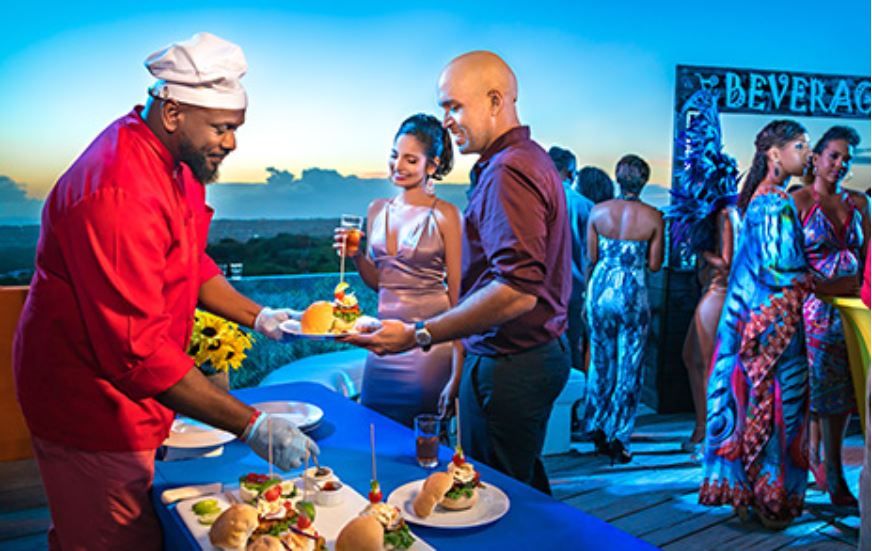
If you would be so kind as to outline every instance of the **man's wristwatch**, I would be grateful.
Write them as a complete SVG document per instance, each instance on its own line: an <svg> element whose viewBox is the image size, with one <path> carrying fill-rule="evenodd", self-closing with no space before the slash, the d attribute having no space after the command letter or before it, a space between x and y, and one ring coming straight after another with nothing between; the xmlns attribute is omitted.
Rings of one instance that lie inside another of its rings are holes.
<svg viewBox="0 0 872 551"><path fill-rule="evenodd" d="M415 341L418 347L422 348L422 351L427 352L430 350L432 342L432 335L427 329L424 321L419 321L415 323Z"/></svg>

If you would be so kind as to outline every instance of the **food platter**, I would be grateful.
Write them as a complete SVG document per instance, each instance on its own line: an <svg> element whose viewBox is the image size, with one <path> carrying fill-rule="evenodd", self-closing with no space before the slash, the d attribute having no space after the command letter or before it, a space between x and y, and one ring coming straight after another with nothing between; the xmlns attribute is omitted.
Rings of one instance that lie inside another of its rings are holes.
<svg viewBox="0 0 872 551"><path fill-rule="evenodd" d="M336 539L343 526L365 509L368 503L366 498L347 485L343 485L341 491L341 500L337 505L329 507L316 506L316 513L313 525L318 532L326 539L327 547L332 551L335 547ZM200 523L192 508L194 503L207 499L215 499L219 508L224 510L230 507L232 501L240 500L238 487L226 488L226 492L205 496L201 496L181 501L176 506L176 510L183 522L199 545L201 549L209 551L218 550L209 540L209 526ZM410 547L410 551L433 551L432 547L415 535L415 543ZM304 484L302 479L297 478L293 481L300 491L300 498L306 497L303 493Z"/></svg>
<svg viewBox="0 0 872 551"><path fill-rule="evenodd" d="M304 333L301 328L301 323L297 320L287 320L281 323L279 327L284 332L284 340L295 340L302 339L306 340L323 341L334 340L342 336L349 335L358 334L363 330L371 331L379 327L380 323L377 319L370 316L361 316L356 322L352 330L344 333Z"/></svg>
<svg viewBox="0 0 872 551"><path fill-rule="evenodd" d="M497 487L491 484L484 484L478 489L479 498L476 504L469 509L458 511L447 510L437 505L432 514L426 518L421 518L414 513L413 502L425 481L422 479L410 482L394 490L387 499L388 504L398 507L406 521L416 524L430 527L460 529L481 526L492 523L504 516L510 508L510 502L508 496Z"/></svg>

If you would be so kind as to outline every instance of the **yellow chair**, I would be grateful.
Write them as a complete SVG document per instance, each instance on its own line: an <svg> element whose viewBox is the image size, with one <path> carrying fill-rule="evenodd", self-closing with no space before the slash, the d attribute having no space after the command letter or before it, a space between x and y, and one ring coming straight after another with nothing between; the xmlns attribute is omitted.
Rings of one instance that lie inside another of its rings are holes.
<svg viewBox="0 0 872 551"><path fill-rule="evenodd" d="M870 326L872 322L870 311L858 297L836 297L819 295L820 299L837 307L842 320L848 352L850 370L853 383L858 411L864 411L866 384L870 362ZM864 436L866 433L866 426L868 422L864 415L860 415L861 424Z"/></svg>

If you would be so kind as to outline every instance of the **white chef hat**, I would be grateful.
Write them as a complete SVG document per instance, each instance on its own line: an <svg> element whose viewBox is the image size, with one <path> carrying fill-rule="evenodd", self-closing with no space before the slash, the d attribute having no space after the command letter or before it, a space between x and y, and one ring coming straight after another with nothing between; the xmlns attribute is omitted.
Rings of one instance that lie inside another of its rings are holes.
<svg viewBox="0 0 872 551"><path fill-rule="evenodd" d="M191 39L173 44L150 55L145 62L145 66L158 81L150 88L151 96L164 99L171 98L183 103L209 108L238 110L247 108L247 94L239 81L247 70L247 63L242 49L237 45L209 33L202 32L194 35Z"/></svg>

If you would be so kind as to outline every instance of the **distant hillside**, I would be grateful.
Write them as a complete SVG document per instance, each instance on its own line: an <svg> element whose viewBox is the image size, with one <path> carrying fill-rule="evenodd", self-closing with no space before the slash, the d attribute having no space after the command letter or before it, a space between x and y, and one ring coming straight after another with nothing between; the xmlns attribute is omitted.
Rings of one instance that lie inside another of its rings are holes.
<svg viewBox="0 0 872 551"><path fill-rule="evenodd" d="M365 215L369 203L376 198L396 196L397 188L385 179L341 175L336 170L316 168L304 170L300 179L288 171L267 167L270 174L265 184L227 183L214 184L207 187L207 200L216 212L215 217L222 219L289 219L312 218L338 218L342 213ZM438 184L437 195L463 209L466 204L467 185L449 184Z"/></svg>
<svg viewBox="0 0 872 551"><path fill-rule="evenodd" d="M210 227L209 238L209 243L217 243L223 240L230 239L243 243L255 238L270 238L280 234L303 235L314 237L330 237L339 222L339 216L328 218L302 219L266 219L244 220L220 219L213 220Z"/></svg>

